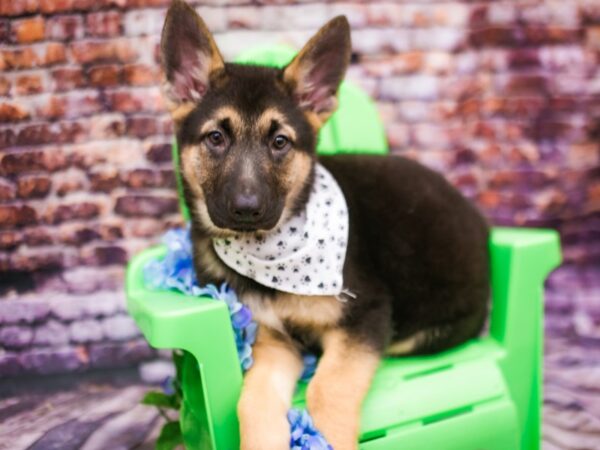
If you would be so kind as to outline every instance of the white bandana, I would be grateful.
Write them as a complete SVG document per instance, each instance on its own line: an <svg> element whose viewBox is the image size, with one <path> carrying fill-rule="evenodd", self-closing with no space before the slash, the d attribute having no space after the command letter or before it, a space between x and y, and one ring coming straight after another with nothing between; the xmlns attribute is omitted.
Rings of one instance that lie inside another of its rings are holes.
<svg viewBox="0 0 600 450"><path fill-rule="evenodd" d="M284 224L260 237L242 235L229 238L213 238L213 246L220 259L233 270L265 286L286 292L301 295L330 295L339 296L343 289L343 268L348 238L348 209L343 193L332 175L321 164L316 164L315 180L305 210L287 220Z"/></svg>

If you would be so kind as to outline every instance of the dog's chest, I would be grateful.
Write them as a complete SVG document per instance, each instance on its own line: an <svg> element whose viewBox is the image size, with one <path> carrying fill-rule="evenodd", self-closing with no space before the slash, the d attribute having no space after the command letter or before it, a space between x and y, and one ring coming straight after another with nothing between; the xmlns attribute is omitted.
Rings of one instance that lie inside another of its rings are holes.
<svg viewBox="0 0 600 450"><path fill-rule="evenodd" d="M291 327L305 329L317 334L329 327L335 326L342 317L344 305L336 296L303 296L279 291L273 296L249 289L239 299L252 310L253 320L260 324L286 334L286 328ZM223 264L210 245L208 240L196 242L196 253L200 267L213 278L227 281L234 287L239 275Z"/></svg>
<svg viewBox="0 0 600 450"><path fill-rule="evenodd" d="M333 296L302 296L280 292L273 298L267 298L254 294L246 294L241 300L251 309L254 319L260 324L281 332L286 333L286 328L290 327L306 329L318 333L337 324L342 316L343 310L343 303Z"/></svg>

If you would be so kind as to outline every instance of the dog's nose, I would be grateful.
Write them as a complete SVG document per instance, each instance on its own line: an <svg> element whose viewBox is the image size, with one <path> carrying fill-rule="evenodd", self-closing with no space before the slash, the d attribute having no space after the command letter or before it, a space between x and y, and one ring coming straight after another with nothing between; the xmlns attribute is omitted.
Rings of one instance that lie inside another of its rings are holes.
<svg viewBox="0 0 600 450"><path fill-rule="evenodd" d="M234 197L234 200L231 206L231 210L236 220L247 222L252 222L258 220L262 215L261 205L258 196L254 194L248 194L240 193Z"/></svg>

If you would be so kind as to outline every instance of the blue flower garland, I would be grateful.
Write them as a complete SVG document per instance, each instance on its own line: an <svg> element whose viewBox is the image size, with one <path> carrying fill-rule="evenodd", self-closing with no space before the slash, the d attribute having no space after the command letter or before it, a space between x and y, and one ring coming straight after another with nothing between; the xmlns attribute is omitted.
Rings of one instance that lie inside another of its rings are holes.
<svg viewBox="0 0 600 450"><path fill-rule="evenodd" d="M324 437L314 426L311 418L306 409L301 410L292 408L288 412L287 417L291 427L291 431L290 450L333 450L333 446L329 445Z"/></svg>
<svg viewBox="0 0 600 450"><path fill-rule="evenodd" d="M174 289L187 295L207 297L225 302L229 310L237 348L238 355L242 367L245 372L253 364L252 353L252 346L256 338L257 324L252 320L252 316L248 307L239 302L236 294L225 282L218 289L215 285L209 284L203 287L199 285L193 265L193 253L188 225L187 229L177 229L169 230L163 237L162 242L167 246L167 251L163 260L155 260L148 263L144 270L145 283L153 289Z"/></svg>
<svg viewBox="0 0 600 450"><path fill-rule="evenodd" d="M166 289L175 290L191 296L202 296L225 302L229 310L239 359L243 370L247 371L253 364L252 347L256 339L257 325L252 319L252 315L250 309L240 302L234 290L224 283L218 288L212 284L200 286L197 279L193 263L193 250L190 235L190 228L189 224L185 229L181 228L169 230L162 238L163 244L167 247L167 251L163 259L150 261L144 268L144 278L146 285L153 289ZM306 410L291 409L288 413L288 418L291 428L290 450L332 450L332 448L314 426L311 418ZM310 354L304 354L303 358L304 362L304 371L301 377L303 381L309 380L316 370L317 358Z"/></svg>

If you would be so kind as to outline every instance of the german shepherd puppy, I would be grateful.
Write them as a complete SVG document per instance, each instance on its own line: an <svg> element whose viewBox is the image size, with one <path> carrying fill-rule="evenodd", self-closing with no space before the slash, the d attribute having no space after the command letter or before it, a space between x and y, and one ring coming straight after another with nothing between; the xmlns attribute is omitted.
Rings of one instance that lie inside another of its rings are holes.
<svg viewBox="0 0 600 450"><path fill-rule="evenodd" d="M351 51L349 24L343 15L326 23L284 69L225 63L205 23L183 0L175 0L167 13L161 44L165 96L177 130L185 200L191 212L196 271L202 283L227 281L250 308L259 326L252 367L247 373L238 407L242 449L265 450L289 449L290 436L286 413L303 366L301 351L317 349L322 355L307 392L307 407L316 425L336 450L356 449L361 405L382 355L430 354L447 349L478 335L486 317L489 292L488 226L477 210L438 174L410 160L394 156L344 156L316 157L317 132L336 108L336 94L349 62ZM344 288L353 294L342 301L335 295L299 295L268 287L230 268L215 251L213 239L261 239L306 207L316 181L315 168L317 162L333 175L347 203L349 229L343 271Z"/></svg>

